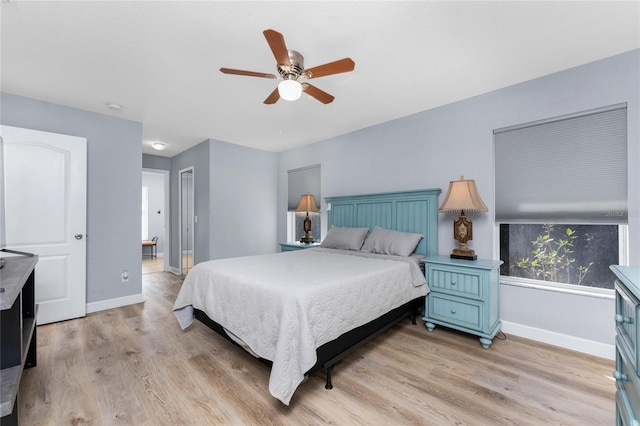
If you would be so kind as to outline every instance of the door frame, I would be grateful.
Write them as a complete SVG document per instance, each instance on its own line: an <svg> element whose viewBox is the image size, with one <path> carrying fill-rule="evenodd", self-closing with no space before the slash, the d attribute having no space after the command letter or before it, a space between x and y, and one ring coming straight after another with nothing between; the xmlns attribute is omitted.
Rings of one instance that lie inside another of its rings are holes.
<svg viewBox="0 0 640 426"><path fill-rule="evenodd" d="M163 271L171 271L170 262L170 249L171 245L170 232L170 171L168 170L159 169L143 168L142 172L157 174L163 175L163 183L164 199L163 208L165 213L163 223L164 240L163 244L164 248L163 263L164 261Z"/></svg>
<svg viewBox="0 0 640 426"><path fill-rule="evenodd" d="M191 267L193 267L193 261L195 253L195 236L194 232L195 216L194 208L195 204L194 200L195 188L195 166L189 166L189 167L179 170L178 175L178 223L179 223L178 230L178 249L179 247L178 256L179 254L178 263L179 275L183 275L183 244L182 231L183 217L182 213L183 209L182 186L182 174L190 171L192 180L191 193L192 196L188 202L191 213L190 227L191 231L191 255L192 263Z"/></svg>

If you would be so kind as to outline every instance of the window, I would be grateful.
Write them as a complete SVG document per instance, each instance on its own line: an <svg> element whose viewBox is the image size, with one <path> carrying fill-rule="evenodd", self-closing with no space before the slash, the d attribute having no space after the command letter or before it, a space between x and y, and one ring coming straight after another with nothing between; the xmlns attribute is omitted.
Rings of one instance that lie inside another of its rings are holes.
<svg viewBox="0 0 640 426"><path fill-rule="evenodd" d="M500 257L504 262L501 268L501 275L528 279L598 288L614 289L615 275L609 270L609 265L621 263L620 245L624 240L624 227L616 225L530 224L500 224Z"/></svg>
<svg viewBox="0 0 640 426"><path fill-rule="evenodd" d="M320 187L320 165L314 165L312 166L290 170L288 172L288 203L287 226L287 241L299 241L301 237L305 235L303 224L306 214L298 213L294 213L300 201L300 197L304 194L311 193L314 197L318 208L320 211L322 201ZM321 238L321 218L320 214L314 214L310 216L312 227L310 234L315 240L319 242Z"/></svg>
<svg viewBox="0 0 640 426"><path fill-rule="evenodd" d="M626 264L627 250L627 116L626 103L494 131L495 153L495 172L496 222L499 226L500 258L504 261L500 274L522 280L535 280L537 284L560 287L571 287L613 289L615 277L608 267L612 264Z"/></svg>

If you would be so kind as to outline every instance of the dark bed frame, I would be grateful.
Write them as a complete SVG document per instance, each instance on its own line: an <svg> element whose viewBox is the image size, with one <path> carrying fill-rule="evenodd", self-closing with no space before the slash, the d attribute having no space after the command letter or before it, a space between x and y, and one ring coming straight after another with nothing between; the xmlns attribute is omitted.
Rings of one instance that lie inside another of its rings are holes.
<svg viewBox="0 0 640 426"><path fill-rule="evenodd" d="M422 190L350 196L326 197L328 208L328 229L333 225L343 227L367 227L371 229L375 226L406 232L413 232L425 235L414 252L426 256L437 254L437 214L439 189ZM404 319L410 318L413 324L416 324L416 316L424 304L424 298L420 297L388 312L370 322L345 333L317 349L317 363L304 375L309 377L322 369L326 371L326 389L332 389L331 373L334 365L351 353ZM234 344L241 346L228 336L221 325L212 320L202 311L195 309L195 318ZM259 359L270 366L272 361Z"/></svg>

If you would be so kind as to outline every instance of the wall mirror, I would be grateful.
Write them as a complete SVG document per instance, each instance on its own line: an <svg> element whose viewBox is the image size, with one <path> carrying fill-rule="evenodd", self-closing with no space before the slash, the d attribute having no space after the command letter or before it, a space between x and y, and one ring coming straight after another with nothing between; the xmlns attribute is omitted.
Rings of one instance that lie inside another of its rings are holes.
<svg viewBox="0 0 640 426"><path fill-rule="evenodd" d="M193 266L194 246L194 181L193 177L194 171L193 166L179 171L179 200L180 204L179 209L179 221L180 225L179 232L179 266L181 275L187 275Z"/></svg>

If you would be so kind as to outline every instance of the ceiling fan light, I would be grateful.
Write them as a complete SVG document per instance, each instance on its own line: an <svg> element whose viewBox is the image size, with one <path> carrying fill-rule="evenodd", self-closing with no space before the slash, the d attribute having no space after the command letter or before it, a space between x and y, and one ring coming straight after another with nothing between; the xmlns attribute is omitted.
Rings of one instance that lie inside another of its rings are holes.
<svg viewBox="0 0 640 426"><path fill-rule="evenodd" d="M300 83L295 80L284 80L278 84L278 91L281 98L288 101L293 101L298 100L301 96L302 91L302 87Z"/></svg>

